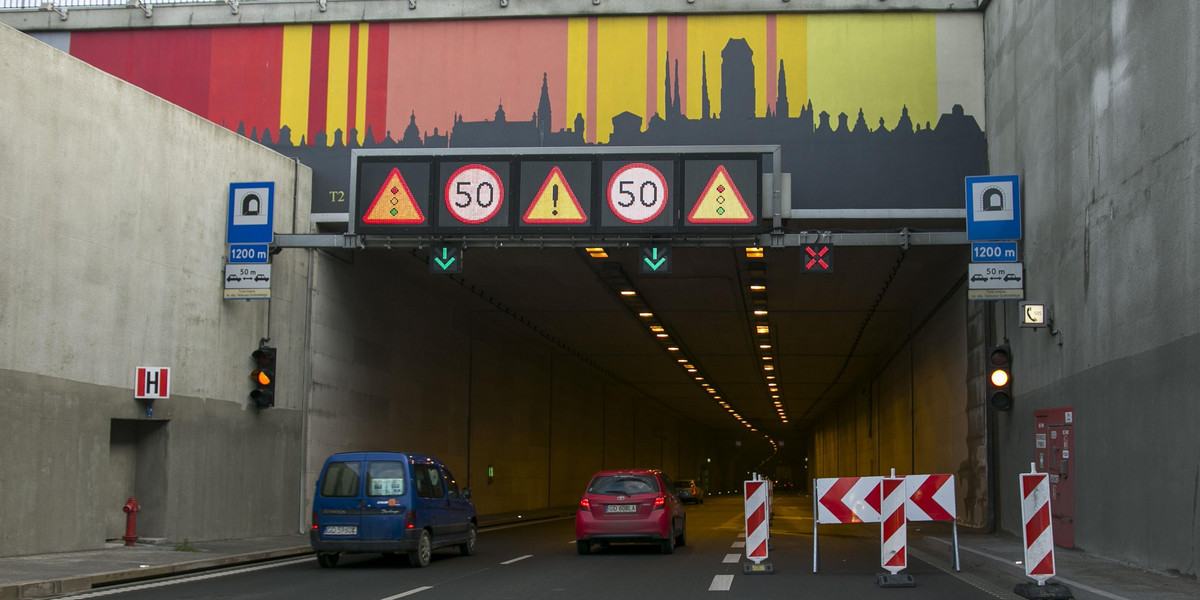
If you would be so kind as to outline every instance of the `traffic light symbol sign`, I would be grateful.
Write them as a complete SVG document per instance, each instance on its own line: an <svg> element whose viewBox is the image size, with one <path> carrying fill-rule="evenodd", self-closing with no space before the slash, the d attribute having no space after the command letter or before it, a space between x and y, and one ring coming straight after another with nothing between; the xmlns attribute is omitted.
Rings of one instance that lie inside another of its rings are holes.
<svg viewBox="0 0 1200 600"><path fill-rule="evenodd" d="M255 362L255 368L251 374L251 378L254 383L255 389L250 392L250 397L255 403L258 408L268 408L274 406L276 378L275 374L276 348L263 346L252 353L252 358Z"/></svg>
<svg viewBox="0 0 1200 600"><path fill-rule="evenodd" d="M367 209L362 218L363 224L424 224L425 218L411 191L397 168L393 168L378 192L375 198Z"/></svg>

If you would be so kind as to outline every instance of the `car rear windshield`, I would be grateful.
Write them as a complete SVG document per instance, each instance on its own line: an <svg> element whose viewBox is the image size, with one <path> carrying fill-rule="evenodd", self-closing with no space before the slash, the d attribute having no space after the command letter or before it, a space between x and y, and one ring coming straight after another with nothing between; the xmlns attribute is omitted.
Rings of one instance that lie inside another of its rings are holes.
<svg viewBox="0 0 1200 600"><path fill-rule="evenodd" d="M589 494L612 495L629 495L660 492L658 479L652 475L607 475L594 477L587 490Z"/></svg>
<svg viewBox="0 0 1200 600"><path fill-rule="evenodd" d="M368 463L367 478L367 496L399 496L405 494L407 477L403 462L395 461L372 461Z"/></svg>
<svg viewBox="0 0 1200 600"><path fill-rule="evenodd" d="M321 486L321 495L325 497L354 497L358 495L360 462L330 462L326 468Z"/></svg>

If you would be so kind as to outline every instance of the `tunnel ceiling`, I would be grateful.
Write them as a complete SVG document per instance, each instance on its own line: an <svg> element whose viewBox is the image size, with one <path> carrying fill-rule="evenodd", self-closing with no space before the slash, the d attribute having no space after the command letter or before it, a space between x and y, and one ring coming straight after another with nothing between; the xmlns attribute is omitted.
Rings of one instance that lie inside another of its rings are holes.
<svg viewBox="0 0 1200 600"><path fill-rule="evenodd" d="M454 276L580 358L724 438L801 441L804 425L858 388L865 388L934 309L964 281L969 250L958 245L837 246L833 273L803 273L801 247L766 249L762 258L747 258L744 247L673 247L670 275L639 275L639 247L606 247L607 258L593 258L582 248L488 248L467 246L462 273ZM783 422L766 377L773 374L787 422ZM765 292L750 291L751 282L765 281ZM668 337L660 340L650 326L659 324ZM759 335L756 328L764 318L770 335ZM752 314L765 297L766 316ZM626 287L637 294L628 298L618 294ZM717 391L709 392L700 384L708 383ZM943 229L958 229L952 221Z"/></svg>

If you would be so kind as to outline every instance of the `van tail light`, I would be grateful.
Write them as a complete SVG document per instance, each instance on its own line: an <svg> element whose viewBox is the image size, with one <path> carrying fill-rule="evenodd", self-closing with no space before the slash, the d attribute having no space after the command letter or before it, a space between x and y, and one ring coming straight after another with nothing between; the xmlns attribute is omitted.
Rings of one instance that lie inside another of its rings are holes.
<svg viewBox="0 0 1200 600"><path fill-rule="evenodd" d="M311 525L312 530L319 530L318 514L315 509L312 513L312 527Z"/></svg>
<svg viewBox="0 0 1200 600"><path fill-rule="evenodd" d="M659 509L664 507L666 502L665 496L657 496L654 500L654 504L653 509Z"/></svg>
<svg viewBox="0 0 1200 600"><path fill-rule="evenodd" d="M581 498L579 505L580 510L590 510L590 501L586 498Z"/></svg>
<svg viewBox="0 0 1200 600"><path fill-rule="evenodd" d="M410 510L406 512L405 521L405 529L414 529L416 525L416 510Z"/></svg>

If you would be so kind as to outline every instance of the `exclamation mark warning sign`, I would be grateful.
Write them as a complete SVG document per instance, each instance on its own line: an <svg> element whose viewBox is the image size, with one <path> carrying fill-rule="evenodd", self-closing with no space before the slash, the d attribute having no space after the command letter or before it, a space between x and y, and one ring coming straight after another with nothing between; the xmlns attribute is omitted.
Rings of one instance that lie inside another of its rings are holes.
<svg viewBox="0 0 1200 600"><path fill-rule="evenodd" d="M523 222L527 224L583 224L587 222L587 217L582 207L559 167L555 166L551 170L523 216Z"/></svg>

